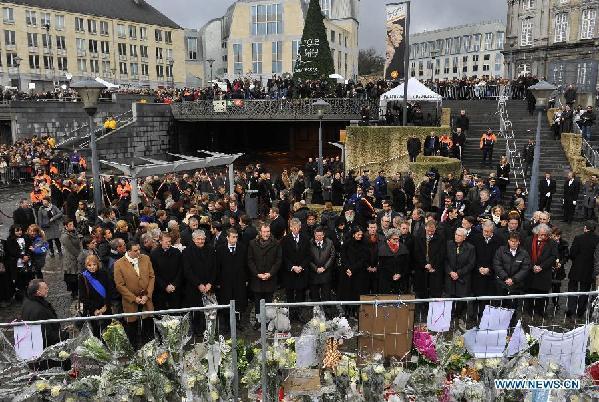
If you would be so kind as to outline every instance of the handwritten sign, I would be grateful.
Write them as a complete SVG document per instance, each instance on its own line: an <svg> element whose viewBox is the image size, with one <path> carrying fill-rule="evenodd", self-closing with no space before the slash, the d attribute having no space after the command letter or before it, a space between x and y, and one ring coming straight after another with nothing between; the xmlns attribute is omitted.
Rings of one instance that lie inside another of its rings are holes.
<svg viewBox="0 0 599 402"><path fill-rule="evenodd" d="M27 361L35 359L41 355L43 351L43 340L42 336L41 325L23 325L14 327L15 353L20 360Z"/></svg>
<svg viewBox="0 0 599 402"><path fill-rule="evenodd" d="M283 387L287 394L298 395L306 394L317 391L321 388L320 373L320 369L293 369L288 372L288 376L283 383Z"/></svg>

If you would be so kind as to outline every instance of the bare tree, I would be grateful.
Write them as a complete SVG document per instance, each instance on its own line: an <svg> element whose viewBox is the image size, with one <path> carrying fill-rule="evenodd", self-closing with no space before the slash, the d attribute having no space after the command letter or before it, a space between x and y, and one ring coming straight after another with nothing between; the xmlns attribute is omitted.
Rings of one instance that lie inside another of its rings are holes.
<svg viewBox="0 0 599 402"><path fill-rule="evenodd" d="M358 63L359 75L382 75L383 73L385 60L384 57L377 53L377 49L373 48L367 49L361 49L359 52Z"/></svg>

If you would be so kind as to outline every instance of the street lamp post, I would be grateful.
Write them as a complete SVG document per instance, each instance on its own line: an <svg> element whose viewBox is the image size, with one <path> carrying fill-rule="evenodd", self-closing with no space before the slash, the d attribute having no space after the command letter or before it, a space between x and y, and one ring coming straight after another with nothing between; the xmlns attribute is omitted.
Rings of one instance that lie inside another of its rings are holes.
<svg viewBox="0 0 599 402"><path fill-rule="evenodd" d="M77 91L83 102L85 110L89 117L90 149L91 147L92 161L93 191L96 216L103 205L100 177L100 171L94 127L93 126L93 117L97 111L98 101L101 93L105 86L97 81L90 79L86 79L72 84L71 87Z"/></svg>
<svg viewBox="0 0 599 402"><path fill-rule="evenodd" d="M216 61L213 59L208 59L205 61L209 63L210 71L210 82L212 85L213 77L213 63Z"/></svg>
<svg viewBox="0 0 599 402"><path fill-rule="evenodd" d="M548 100L550 96L557 88L546 81L541 81L536 84L528 88L532 93L536 100L536 109L538 113L538 117L535 144L534 157L530 182L529 186L530 190L529 199L525 215L529 220L538 208L539 198L540 159L541 157L541 125L544 112L548 104Z"/></svg>
<svg viewBox="0 0 599 402"><path fill-rule="evenodd" d="M322 99L318 99L313 105L316 109L319 120L319 137L318 146L319 150L318 169L318 173L321 177L323 174L323 140L322 123L324 115L330 108L330 104Z"/></svg>
<svg viewBox="0 0 599 402"><path fill-rule="evenodd" d="M15 65L17 69L17 90L20 91L21 89L21 84L20 69L20 65L22 60L23 59L18 56L16 56L13 60Z"/></svg>

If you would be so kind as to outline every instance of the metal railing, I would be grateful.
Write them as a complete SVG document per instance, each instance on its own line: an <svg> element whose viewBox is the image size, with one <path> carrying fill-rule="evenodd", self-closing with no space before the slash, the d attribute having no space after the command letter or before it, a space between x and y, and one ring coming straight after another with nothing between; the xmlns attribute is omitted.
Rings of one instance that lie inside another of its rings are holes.
<svg viewBox="0 0 599 402"><path fill-rule="evenodd" d="M88 127L90 123L83 123L77 128L68 132L61 136L58 137L63 139L59 142L58 141L57 147L63 147L68 146L77 141L86 139L90 136ZM114 117L117 122L117 129L113 130L114 131L118 130L122 126L130 124L133 119L133 114L132 109L115 116ZM104 128L103 123L95 127L95 133L96 135L104 132ZM89 144L89 141L86 143Z"/></svg>
<svg viewBox="0 0 599 402"><path fill-rule="evenodd" d="M176 102L171 104L173 115L176 120L189 121L220 120L276 120L287 121L292 120L319 121L318 109L313 105L316 99L292 99L258 100L232 99L234 100L203 100L191 102ZM322 120L341 121L360 120L362 108L367 107L371 110L370 120L378 120L379 99L343 98L328 98L324 100L331 106L323 113Z"/></svg>

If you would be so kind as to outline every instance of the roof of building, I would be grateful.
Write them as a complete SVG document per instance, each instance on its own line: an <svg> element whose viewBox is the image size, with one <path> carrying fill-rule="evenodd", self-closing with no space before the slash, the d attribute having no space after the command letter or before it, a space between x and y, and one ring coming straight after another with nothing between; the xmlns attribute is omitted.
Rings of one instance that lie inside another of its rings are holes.
<svg viewBox="0 0 599 402"><path fill-rule="evenodd" d="M455 26L443 28L432 30L427 30L420 32L410 34L410 38L414 37L415 38L422 36L431 35L456 31L472 29L476 29L480 27L489 26L494 26L503 28L505 31L505 23L499 20L494 20L490 21L485 21L474 23Z"/></svg>
<svg viewBox="0 0 599 402"><path fill-rule="evenodd" d="M182 28L169 18L153 7L144 0L9 0L4 3L11 3L19 5L35 7L95 16L135 22L178 29Z"/></svg>

